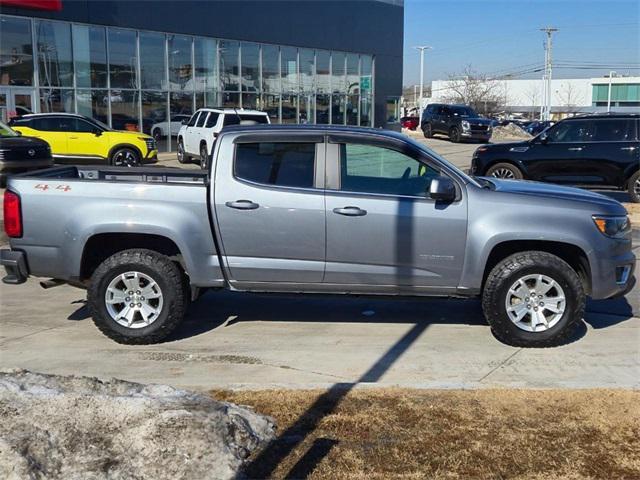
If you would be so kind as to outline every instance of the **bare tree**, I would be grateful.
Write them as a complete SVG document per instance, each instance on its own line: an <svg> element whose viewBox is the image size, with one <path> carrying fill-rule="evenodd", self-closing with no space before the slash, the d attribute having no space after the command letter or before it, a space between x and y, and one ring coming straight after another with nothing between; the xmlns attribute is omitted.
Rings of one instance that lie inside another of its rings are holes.
<svg viewBox="0 0 640 480"><path fill-rule="evenodd" d="M531 107L530 114L530 118L532 121L535 117L539 107L541 98L540 86L533 82L529 87L524 93L524 95L529 103L526 105Z"/></svg>
<svg viewBox="0 0 640 480"><path fill-rule="evenodd" d="M562 106L566 108L566 113L577 113L579 104L583 102L584 98L583 94L577 89L573 83L569 82L563 84L561 88L557 93Z"/></svg>
<svg viewBox="0 0 640 480"><path fill-rule="evenodd" d="M500 81L475 72L469 64L462 74L454 75L450 75L446 85L444 93L441 96L446 103L457 103L469 105L478 112L486 115L490 115L501 110L506 103L507 92Z"/></svg>

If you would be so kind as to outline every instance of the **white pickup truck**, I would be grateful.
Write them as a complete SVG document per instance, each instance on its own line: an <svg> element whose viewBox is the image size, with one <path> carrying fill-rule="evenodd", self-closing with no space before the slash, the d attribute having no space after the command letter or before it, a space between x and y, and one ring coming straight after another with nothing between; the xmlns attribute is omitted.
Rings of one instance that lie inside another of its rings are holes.
<svg viewBox="0 0 640 480"><path fill-rule="evenodd" d="M204 108L196 111L188 121L184 121L178 133L178 139L177 158L180 163L190 163L194 157L199 157L201 168L206 168L208 157L213 153L213 146L222 128L233 125L246 125L269 124L269 117L266 112L233 108Z"/></svg>

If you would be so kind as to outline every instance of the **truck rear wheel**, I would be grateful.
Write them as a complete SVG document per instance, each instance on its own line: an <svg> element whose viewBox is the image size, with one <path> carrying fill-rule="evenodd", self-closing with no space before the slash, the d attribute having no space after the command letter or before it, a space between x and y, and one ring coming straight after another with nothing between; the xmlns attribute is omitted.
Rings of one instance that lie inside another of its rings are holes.
<svg viewBox="0 0 640 480"><path fill-rule="evenodd" d="M485 317L489 323L496 338L509 345L523 347L550 347L566 343L581 320L585 309L585 293L581 279L571 266L555 255L538 251L525 251L510 256L498 263L487 277L482 297L482 305Z"/></svg>
<svg viewBox="0 0 640 480"><path fill-rule="evenodd" d="M119 343L126 344L149 344L158 343L174 331L185 315L188 301L182 273L176 264L167 257L151 250L141 249L132 249L119 252L106 259L94 272L88 292L88 305L95 324L105 335Z"/></svg>

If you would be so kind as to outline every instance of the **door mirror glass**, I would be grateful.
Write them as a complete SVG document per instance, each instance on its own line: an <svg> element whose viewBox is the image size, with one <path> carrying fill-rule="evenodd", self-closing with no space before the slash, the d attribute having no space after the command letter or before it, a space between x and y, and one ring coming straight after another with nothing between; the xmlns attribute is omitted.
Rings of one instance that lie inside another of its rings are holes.
<svg viewBox="0 0 640 480"><path fill-rule="evenodd" d="M439 176L431 180L428 193L429 193L429 197L437 201L451 201L455 200L456 196L456 191L454 182L450 178L443 176Z"/></svg>
<svg viewBox="0 0 640 480"><path fill-rule="evenodd" d="M543 144L545 144L549 143L549 137L547 133L546 132L542 132L538 138L539 142Z"/></svg>

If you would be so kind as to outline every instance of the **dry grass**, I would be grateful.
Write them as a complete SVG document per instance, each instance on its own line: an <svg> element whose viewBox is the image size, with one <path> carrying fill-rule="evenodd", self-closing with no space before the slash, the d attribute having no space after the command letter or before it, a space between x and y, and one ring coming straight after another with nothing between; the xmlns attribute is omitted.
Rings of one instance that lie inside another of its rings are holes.
<svg viewBox="0 0 640 480"><path fill-rule="evenodd" d="M351 391L335 389L329 393L318 391L216 391L211 394L216 398L250 406L275 418L279 427L279 438L248 466L247 475L251 478L276 478L353 479L491 478L544 479L557 478L640 479L640 396L638 392L610 390L580 390L576 391L532 390L431 391L398 389L358 389Z"/></svg>

